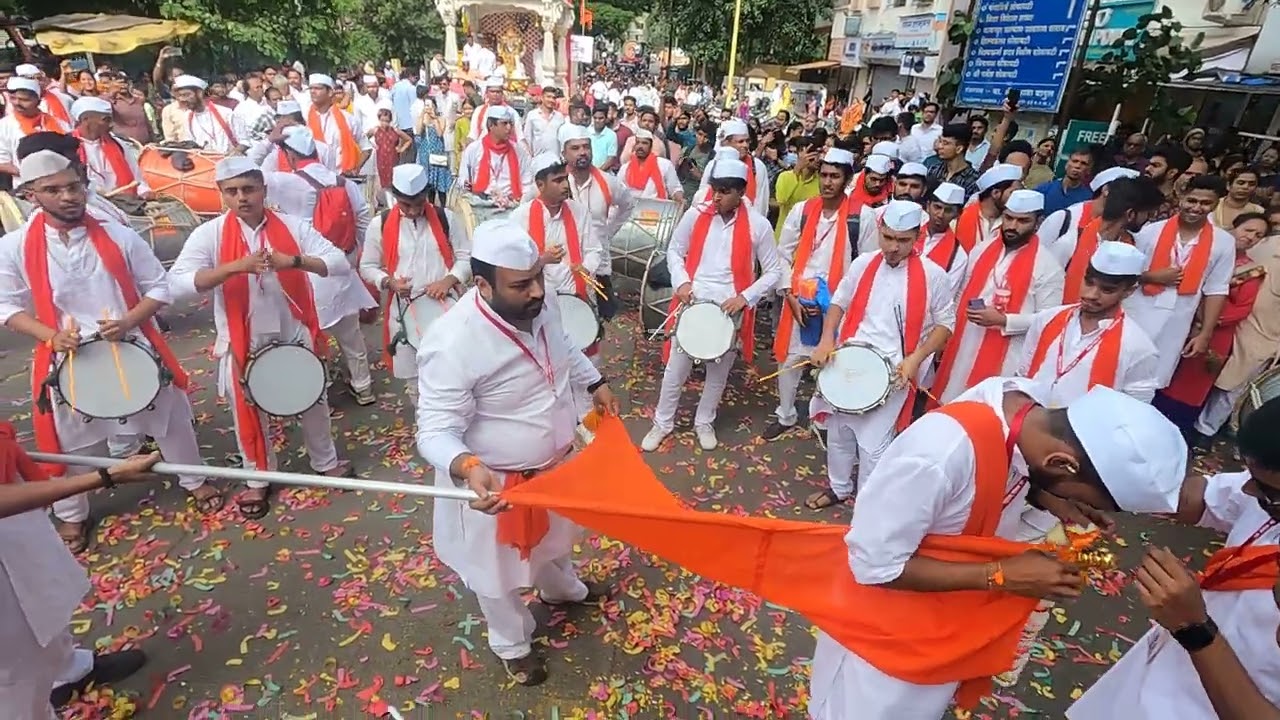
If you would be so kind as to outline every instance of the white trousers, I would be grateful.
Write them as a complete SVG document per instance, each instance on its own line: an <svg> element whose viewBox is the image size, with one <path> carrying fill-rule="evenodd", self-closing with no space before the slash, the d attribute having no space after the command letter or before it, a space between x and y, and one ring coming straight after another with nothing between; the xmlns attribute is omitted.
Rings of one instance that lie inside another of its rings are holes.
<svg viewBox="0 0 1280 720"><path fill-rule="evenodd" d="M319 402L300 416L299 421L303 434L304 447L306 448L312 470L318 474L334 469L339 464L331 429L330 412L326 397L322 396ZM274 451L270 437L270 417L259 410L259 421L266 437L268 470L277 470L277 457ZM237 446L243 459L243 468L247 470L259 470L255 463L250 460L246 451L240 440L240 430L238 417L233 408L232 416L236 431ZM265 481L246 481L246 485L251 488L264 488L270 484Z"/></svg>
<svg viewBox="0 0 1280 720"><path fill-rule="evenodd" d="M324 331L335 339L346 361L350 376L352 388L359 392L371 388L372 381L365 338L359 320L358 314L352 314L345 317Z"/></svg>
<svg viewBox="0 0 1280 720"><path fill-rule="evenodd" d="M200 466L203 462L196 437L189 403L185 402L179 404L186 412L175 411L171 414L170 424L163 436L154 438L165 462ZM53 515L61 521L71 523L80 523L88 520L90 508L89 493L83 493L53 502ZM112 441L94 443L84 447L64 450L67 454L84 455L100 455L110 451L106 448ZM206 483L203 476L183 476L178 477L179 485L187 491L193 491ZM82 466L67 466L67 476L91 472L96 469ZM126 438L136 441L138 436L127 435L112 437L122 442Z"/></svg>
<svg viewBox="0 0 1280 720"><path fill-rule="evenodd" d="M827 421L827 460L828 478L831 490L840 499L848 499L857 489L852 477L856 468L858 484L867 479L896 434L891 429L888 433L876 434L867 432L857 433L854 428L860 427L860 417L833 411Z"/></svg>
<svg viewBox="0 0 1280 720"><path fill-rule="evenodd" d="M673 347L663 375L659 397L654 416L654 427L668 433L673 430L675 418L683 388L693 367L693 360L677 348ZM705 364L705 382L695 416L695 427L710 427L714 425L720 401L727 384L728 377L737 357L737 350L731 350L718 360Z"/></svg>
<svg viewBox="0 0 1280 720"><path fill-rule="evenodd" d="M1249 385L1246 384L1229 392L1216 387L1211 389L1201 412L1194 425L1195 430L1209 437L1213 437L1230 418L1237 402Z"/></svg>
<svg viewBox="0 0 1280 720"><path fill-rule="evenodd" d="M143 439L140 435L126 434L124 435L114 435L107 439L107 445L110 456L116 458L125 458L137 453L141 449Z"/></svg>
<svg viewBox="0 0 1280 720"><path fill-rule="evenodd" d="M56 715L49 701L50 691L57 686L76 682L85 677L93 668L93 654L88 650L77 648L69 631L64 630L56 635L46 647L41 647L21 614L16 613L0 632L6 651L4 658L0 660L0 716L7 720L53 720Z"/></svg>
<svg viewBox="0 0 1280 720"><path fill-rule="evenodd" d="M502 597L491 597L477 596L481 612L488 626L488 639L491 650L502 660L515 660L528 656L532 651L532 635L536 628L536 622L518 591ZM537 568L533 577L534 587L543 599L553 602L579 602L587 597L588 589L577 576L570 555L543 564Z"/></svg>
<svg viewBox="0 0 1280 720"><path fill-rule="evenodd" d="M780 373L777 378L778 388L779 404L775 411L775 415L780 425L787 427L793 427L798 423L799 417L796 407L797 393L805 371L805 367L793 367L798 363L809 358L804 354L793 353L788 355L779 367Z"/></svg>

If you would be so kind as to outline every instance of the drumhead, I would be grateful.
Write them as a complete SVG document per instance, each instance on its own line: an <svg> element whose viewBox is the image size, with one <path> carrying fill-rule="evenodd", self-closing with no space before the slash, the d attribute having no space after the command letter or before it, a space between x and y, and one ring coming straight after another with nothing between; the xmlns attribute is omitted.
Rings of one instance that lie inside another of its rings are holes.
<svg viewBox="0 0 1280 720"><path fill-rule="evenodd" d="M282 344L269 346L252 356L245 371L244 383L250 401L263 412L276 417L290 417L302 414L318 402L325 390L326 380L324 363L307 348L298 345Z"/></svg>
<svg viewBox="0 0 1280 720"><path fill-rule="evenodd" d="M709 302L697 302L681 310L675 329L675 340L681 350L694 359L706 361L714 360L724 355L732 349L736 323L717 304Z"/></svg>
<svg viewBox="0 0 1280 720"><path fill-rule="evenodd" d="M565 293L557 293L557 299L562 322L566 332L575 348L579 350L585 350L593 344L599 336L600 326L599 318L590 303L573 294Z"/></svg>
<svg viewBox="0 0 1280 720"><path fill-rule="evenodd" d="M65 356L58 368L58 392L64 401L85 416L100 419L122 419L145 411L154 403L162 386L160 367L154 355L146 348L133 342L110 342L99 338L80 344L72 360Z"/></svg>
<svg viewBox="0 0 1280 720"><path fill-rule="evenodd" d="M430 326L444 314L455 302L451 299L442 302L422 295L401 306L400 322L408 345L416 350Z"/></svg>
<svg viewBox="0 0 1280 720"><path fill-rule="evenodd" d="M835 351L817 376L817 388L822 397L836 409L847 413L863 413L884 403L890 392L892 384L892 370L888 361L879 353L870 347L861 344L843 346Z"/></svg>

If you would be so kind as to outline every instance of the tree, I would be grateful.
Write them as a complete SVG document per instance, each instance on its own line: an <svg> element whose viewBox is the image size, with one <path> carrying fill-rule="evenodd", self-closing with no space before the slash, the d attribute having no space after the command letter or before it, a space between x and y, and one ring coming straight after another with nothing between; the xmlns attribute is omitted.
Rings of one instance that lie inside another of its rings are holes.
<svg viewBox="0 0 1280 720"><path fill-rule="evenodd" d="M373 44L374 52L368 58L399 58L406 64L419 64L432 53L443 49L444 28L439 15L431 4L404 0L362 0L363 6L357 25L357 31L371 36L361 44Z"/></svg>
<svg viewBox="0 0 1280 720"><path fill-rule="evenodd" d="M957 54L939 73L935 99L944 107L950 107L958 92L968 42L974 31L976 24L973 14L955 11L947 31L948 42L957 47Z"/></svg>
<svg viewBox="0 0 1280 720"><path fill-rule="evenodd" d="M759 61L789 64L811 60L825 54L826 37L814 32L815 23L831 10L829 0L743 0L737 58L739 67L751 61ZM696 61L727 65L733 24L734 3L727 0L659 0L658 11L664 28L675 27L675 43Z"/></svg>
<svg viewBox="0 0 1280 720"><path fill-rule="evenodd" d="M625 40L626 32L631 23L639 14L635 11L609 3L590 3L589 8L592 15L592 24L587 32L591 35L607 38L613 40Z"/></svg>

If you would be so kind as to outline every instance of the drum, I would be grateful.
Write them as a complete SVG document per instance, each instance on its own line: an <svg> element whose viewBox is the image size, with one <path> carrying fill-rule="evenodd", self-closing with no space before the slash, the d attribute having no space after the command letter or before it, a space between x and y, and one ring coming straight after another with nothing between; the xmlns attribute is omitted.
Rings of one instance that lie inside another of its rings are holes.
<svg viewBox="0 0 1280 720"><path fill-rule="evenodd" d="M860 342L847 342L833 352L825 366L818 372L816 383L818 393L835 409L844 413L861 414L877 408L886 402L892 390L895 371L889 358L868 344Z"/></svg>
<svg viewBox="0 0 1280 720"><path fill-rule="evenodd" d="M488 199L465 192L456 192L451 191L447 199L448 209L452 210L461 223L466 232L469 241L472 237L475 227L490 219L507 215L515 208L500 208Z"/></svg>
<svg viewBox="0 0 1280 720"><path fill-rule="evenodd" d="M398 318L400 330L388 351L394 353L394 346L402 341L415 350L419 347L422 339L430 326L446 312L456 301L451 297L442 302L423 294L405 301L397 297Z"/></svg>
<svg viewBox="0 0 1280 720"><path fill-rule="evenodd" d="M1233 426L1237 431L1247 416L1267 402L1280 396L1280 364L1274 364L1247 385L1245 390L1237 404L1233 419Z"/></svg>
<svg viewBox="0 0 1280 720"><path fill-rule="evenodd" d="M304 413L319 402L326 389L326 370L323 361L304 345L273 342L250 354L241 380L247 400L263 412L276 417L292 417Z"/></svg>
<svg viewBox="0 0 1280 720"><path fill-rule="evenodd" d="M224 209L221 194L215 182L215 165L224 155L196 150L170 150L148 145L139 155L139 164L143 177L157 195L169 195L181 201L192 211L202 214L220 214ZM193 170L185 171L176 169L173 163L177 154L185 155L194 165Z"/></svg>
<svg viewBox="0 0 1280 720"><path fill-rule="evenodd" d="M614 272L624 277L638 280L643 278L655 250L665 250L680 216L680 205L673 201L653 199L639 199L632 217L621 226L611 241L610 250Z"/></svg>
<svg viewBox="0 0 1280 720"><path fill-rule="evenodd" d="M160 390L168 381L156 355L145 345L130 339L115 342L95 337L82 342L75 352L64 354L56 367L53 387L62 401L88 420L95 419L124 421L129 417L153 408Z"/></svg>
<svg viewBox="0 0 1280 720"><path fill-rule="evenodd" d="M697 362L717 361L733 348L736 324L733 318L722 310L718 303L706 301L696 301L681 310L676 320L674 338L679 349Z"/></svg>
<svg viewBox="0 0 1280 720"><path fill-rule="evenodd" d="M166 268L170 267L179 255L186 240L192 232L202 221L191 208L178 198L167 196L146 203L141 215L128 215L129 225L148 242L156 256Z"/></svg>
<svg viewBox="0 0 1280 720"><path fill-rule="evenodd" d="M25 221L31 212L31 206L24 201L19 199L7 192L0 191L0 223L5 233L16 231Z"/></svg>
<svg viewBox="0 0 1280 720"><path fill-rule="evenodd" d="M584 351L599 340L603 333L603 324L592 304L573 294L567 293L557 293L557 299L563 326L573 345L576 349Z"/></svg>

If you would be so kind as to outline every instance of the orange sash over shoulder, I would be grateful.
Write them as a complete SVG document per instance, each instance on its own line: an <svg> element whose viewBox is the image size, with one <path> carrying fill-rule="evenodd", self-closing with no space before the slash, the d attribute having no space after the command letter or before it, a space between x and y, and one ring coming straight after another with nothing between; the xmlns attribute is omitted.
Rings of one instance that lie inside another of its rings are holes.
<svg viewBox="0 0 1280 720"><path fill-rule="evenodd" d="M1280 578L1280 547L1273 545L1252 545L1243 547L1227 547L1216 552L1210 558L1202 575L1200 584L1203 590L1219 591L1270 590Z"/></svg>

